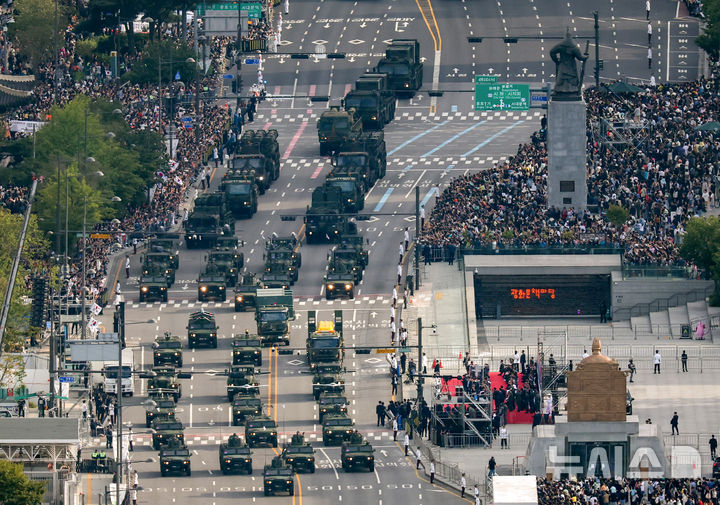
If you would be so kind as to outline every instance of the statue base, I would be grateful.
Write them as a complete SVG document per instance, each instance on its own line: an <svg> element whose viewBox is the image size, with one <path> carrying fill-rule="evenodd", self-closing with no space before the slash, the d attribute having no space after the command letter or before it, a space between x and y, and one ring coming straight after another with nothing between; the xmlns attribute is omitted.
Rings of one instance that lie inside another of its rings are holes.
<svg viewBox="0 0 720 505"><path fill-rule="evenodd" d="M670 465L666 456L661 432L658 425L640 423L637 416L627 416L626 421L610 422L568 422L566 416L556 416L556 424L536 426L526 452L526 471L535 476L557 479L575 476L579 478L592 477L665 478L669 477L684 478L696 478L700 476L701 456L696 450L697 460L683 456L681 465Z"/></svg>
<svg viewBox="0 0 720 505"><path fill-rule="evenodd" d="M560 209L565 208L584 209L587 205L586 133L586 103L581 99L569 100L557 99L554 95L548 105L548 127L547 138L549 173L548 186L548 206Z"/></svg>

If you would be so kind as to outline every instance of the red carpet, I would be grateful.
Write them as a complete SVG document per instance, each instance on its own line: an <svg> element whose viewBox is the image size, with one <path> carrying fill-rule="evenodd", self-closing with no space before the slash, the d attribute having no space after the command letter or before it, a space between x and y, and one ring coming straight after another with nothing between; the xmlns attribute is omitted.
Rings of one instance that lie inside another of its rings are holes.
<svg viewBox="0 0 720 505"><path fill-rule="evenodd" d="M509 411L507 414L507 424L532 424L533 420L533 414L527 412ZM490 374L491 388L494 390L503 387L507 390L507 385L504 379L499 372L491 372ZM522 385L523 381L523 375L519 373L518 376L519 385Z"/></svg>

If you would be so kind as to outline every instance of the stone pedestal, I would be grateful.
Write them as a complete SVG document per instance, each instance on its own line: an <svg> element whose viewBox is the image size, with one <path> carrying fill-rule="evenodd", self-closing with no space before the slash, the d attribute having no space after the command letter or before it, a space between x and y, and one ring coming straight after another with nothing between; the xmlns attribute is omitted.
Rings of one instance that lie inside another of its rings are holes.
<svg viewBox="0 0 720 505"><path fill-rule="evenodd" d="M549 173L548 186L548 206L560 209L564 208L585 209L587 204L586 135L586 104L584 100L566 101L551 99L548 106L548 128L547 137Z"/></svg>

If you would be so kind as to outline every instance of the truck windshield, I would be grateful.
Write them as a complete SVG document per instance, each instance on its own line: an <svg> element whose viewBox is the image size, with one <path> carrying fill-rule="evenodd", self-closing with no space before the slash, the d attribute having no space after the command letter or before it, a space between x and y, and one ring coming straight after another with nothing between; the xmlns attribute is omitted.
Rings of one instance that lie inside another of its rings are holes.
<svg viewBox="0 0 720 505"><path fill-rule="evenodd" d="M351 193L355 191L355 186L354 181L350 180L351 181L341 180L334 180L329 183L333 186L337 187L343 192L347 193Z"/></svg>
<svg viewBox="0 0 720 505"><path fill-rule="evenodd" d="M250 453L250 452L249 448L245 447L241 448L227 448L223 450L223 454L227 456L228 455L246 455Z"/></svg>
<svg viewBox="0 0 720 505"><path fill-rule="evenodd" d="M284 312L262 312L260 318L261 322L285 322L287 319L287 314Z"/></svg>
<svg viewBox="0 0 720 505"><path fill-rule="evenodd" d="M352 96L346 99L346 107L365 108L372 108L377 107L378 102L376 96L372 96L354 97Z"/></svg>
<svg viewBox="0 0 720 505"><path fill-rule="evenodd" d="M264 158L237 158L233 160L233 169L253 169L257 170L263 168L264 164Z"/></svg>
<svg viewBox="0 0 720 505"><path fill-rule="evenodd" d="M196 227L209 228L217 225L217 216L192 216L189 218L188 225L190 227Z"/></svg>
<svg viewBox="0 0 720 505"><path fill-rule="evenodd" d="M106 379L117 379L117 372L118 366L110 366L106 368L105 375ZM126 379L131 377L131 370L130 366L122 366L122 379Z"/></svg>
<svg viewBox="0 0 720 505"><path fill-rule="evenodd" d="M332 337L330 338L315 338L311 339L311 347L317 349L322 349L339 348L339 339Z"/></svg>
<svg viewBox="0 0 720 505"><path fill-rule="evenodd" d="M189 324L189 329L215 329L215 325L214 321L194 321Z"/></svg>
<svg viewBox="0 0 720 505"><path fill-rule="evenodd" d="M246 195L250 194L250 184L245 184L235 183L228 186L228 193L232 195Z"/></svg>
<svg viewBox="0 0 720 505"><path fill-rule="evenodd" d="M400 76L409 74L409 69L407 65L399 64L381 63L378 68L378 72L385 73L392 75L398 75Z"/></svg>
<svg viewBox="0 0 720 505"><path fill-rule="evenodd" d="M178 349L182 348L182 343L179 341L166 341L162 342L158 342L156 345L158 349Z"/></svg>
<svg viewBox="0 0 720 505"><path fill-rule="evenodd" d="M346 452L361 453L359 452L366 453L372 453L372 447L368 445L353 445L347 447Z"/></svg>
<svg viewBox="0 0 720 505"><path fill-rule="evenodd" d="M365 166L367 158L365 155L360 154L358 155L342 155L337 158L337 167L347 167L358 166L360 167Z"/></svg>

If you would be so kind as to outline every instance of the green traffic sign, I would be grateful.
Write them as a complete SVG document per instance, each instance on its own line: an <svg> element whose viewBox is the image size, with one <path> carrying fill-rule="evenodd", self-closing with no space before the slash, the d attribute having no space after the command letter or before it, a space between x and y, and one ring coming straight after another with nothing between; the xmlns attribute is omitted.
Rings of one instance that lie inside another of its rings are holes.
<svg viewBox="0 0 720 505"><path fill-rule="evenodd" d="M214 3L199 7L200 15L204 16L206 11L210 10L215 11L238 11L238 4L234 2L232 3ZM249 3L240 3L240 10L248 12L248 19L260 19L262 14L262 4L258 2L253 2Z"/></svg>
<svg viewBox="0 0 720 505"><path fill-rule="evenodd" d="M530 106L530 90L528 84L475 84L475 110L481 111L486 110L506 110L517 111L528 110Z"/></svg>
<svg viewBox="0 0 720 505"><path fill-rule="evenodd" d="M492 84L497 83L498 79L497 76L491 75L475 75L475 84L479 84L490 83Z"/></svg>

